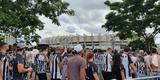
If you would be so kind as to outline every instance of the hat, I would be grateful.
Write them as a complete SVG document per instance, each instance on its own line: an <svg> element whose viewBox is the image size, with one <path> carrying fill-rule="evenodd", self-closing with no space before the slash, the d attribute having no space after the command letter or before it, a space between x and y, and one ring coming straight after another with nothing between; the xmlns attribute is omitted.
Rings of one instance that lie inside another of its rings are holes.
<svg viewBox="0 0 160 80"><path fill-rule="evenodd" d="M78 52L77 53L81 52L83 50L83 46L82 48L81 44L77 44L79 45L74 46L74 50Z"/></svg>
<svg viewBox="0 0 160 80"><path fill-rule="evenodd" d="M21 49L26 47L27 46L23 43L18 43L17 46L18 49Z"/></svg>

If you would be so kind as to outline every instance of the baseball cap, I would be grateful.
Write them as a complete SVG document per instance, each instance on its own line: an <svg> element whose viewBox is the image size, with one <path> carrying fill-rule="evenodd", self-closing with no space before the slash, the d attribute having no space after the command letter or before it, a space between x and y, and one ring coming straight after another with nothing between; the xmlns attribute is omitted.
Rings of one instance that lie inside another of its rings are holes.
<svg viewBox="0 0 160 80"><path fill-rule="evenodd" d="M83 50L83 46L82 48L81 44L76 44L78 45L74 46L74 50L78 53L82 51Z"/></svg>
<svg viewBox="0 0 160 80"><path fill-rule="evenodd" d="M18 49L21 49L26 47L27 46L23 43L18 43L17 46Z"/></svg>

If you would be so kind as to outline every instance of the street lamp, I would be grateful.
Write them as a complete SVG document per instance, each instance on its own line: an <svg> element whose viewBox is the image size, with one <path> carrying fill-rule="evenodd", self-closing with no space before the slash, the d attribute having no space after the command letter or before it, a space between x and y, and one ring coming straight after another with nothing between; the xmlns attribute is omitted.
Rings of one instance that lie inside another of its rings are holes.
<svg viewBox="0 0 160 80"><path fill-rule="evenodd" d="M112 47L113 51L114 49L115 39L114 41L115 38L113 34L111 37Z"/></svg>

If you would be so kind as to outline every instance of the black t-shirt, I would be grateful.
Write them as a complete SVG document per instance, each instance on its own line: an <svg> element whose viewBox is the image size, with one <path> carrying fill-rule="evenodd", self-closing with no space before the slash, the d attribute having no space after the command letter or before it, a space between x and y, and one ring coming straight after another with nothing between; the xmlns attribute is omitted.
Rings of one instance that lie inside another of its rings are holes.
<svg viewBox="0 0 160 80"><path fill-rule="evenodd" d="M87 64L86 75L86 80L95 80L94 77L93 73L94 75L94 73L98 73L98 67L96 66L97 65L92 62L90 62Z"/></svg>
<svg viewBox="0 0 160 80"><path fill-rule="evenodd" d="M121 71L123 71L125 76L125 71L123 64L119 65L117 64L116 63L112 69L113 80L114 79L119 80L123 80L121 75Z"/></svg>

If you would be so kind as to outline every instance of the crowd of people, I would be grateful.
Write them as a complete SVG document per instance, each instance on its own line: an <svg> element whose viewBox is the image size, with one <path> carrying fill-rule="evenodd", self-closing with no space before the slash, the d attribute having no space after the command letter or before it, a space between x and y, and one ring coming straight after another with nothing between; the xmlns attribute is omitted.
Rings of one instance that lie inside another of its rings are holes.
<svg viewBox="0 0 160 80"><path fill-rule="evenodd" d="M120 51L113 50L112 48L106 48L106 50L98 49L83 49L83 47L79 44L77 44L73 49L71 48L67 48L67 50L64 46L60 45L54 48L43 47L37 48L29 48L23 43L19 43L11 45L9 45L6 43L0 43L0 80L110 80L114 79L117 80L121 80L140 77L151 76L160 76L160 56L156 48L153 48L149 51L145 51L141 50L137 51L132 51L128 48L130 47L125 47L124 50Z"/></svg>

